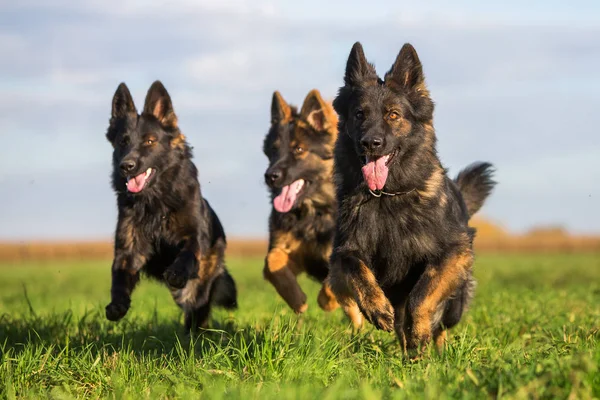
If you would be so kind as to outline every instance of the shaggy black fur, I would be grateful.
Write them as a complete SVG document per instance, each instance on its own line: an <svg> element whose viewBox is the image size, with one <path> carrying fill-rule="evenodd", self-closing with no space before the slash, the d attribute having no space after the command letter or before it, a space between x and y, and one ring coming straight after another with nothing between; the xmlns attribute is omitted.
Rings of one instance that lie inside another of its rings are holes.
<svg viewBox="0 0 600 400"><path fill-rule="evenodd" d="M474 284L471 271L474 230L468 226L469 217L480 208L494 186L491 176L491 165L487 163L476 164L461 172L455 182L448 177L437 156L433 119L434 104L425 85L421 63L414 48L409 44L404 45L391 69L382 80L378 77L373 66L366 61L361 44L356 42L349 56L343 86L333 104L339 115L339 134L335 149L335 175L339 213L331 263L332 288L348 314L356 306L366 318L380 329L395 330L403 344L410 348L426 343L431 339L442 340L445 329L457 324L471 297ZM389 155L387 180L382 190L369 190L362 169L367 162L379 159Z"/></svg>
<svg viewBox="0 0 600 400"><path fill-rule="evenodd" d="M225 234L217 216L206 200L202 197L196 168L192 160L192 152L179 128L169 94L160 82L156 80L148 91L142 113L138 114L129 90L124 83L120 84L113 98L111 118L106 138L114 146L112 184L117 195L118 215L112 276L111 302L106 308L106 317L113 322L124 317L130 306L130 296L139 278L140 271L167 284L175 301L185 311L186 329L205 327L208 321L211 303L232 309L237 306L235 283L224 266Z"/></svg>

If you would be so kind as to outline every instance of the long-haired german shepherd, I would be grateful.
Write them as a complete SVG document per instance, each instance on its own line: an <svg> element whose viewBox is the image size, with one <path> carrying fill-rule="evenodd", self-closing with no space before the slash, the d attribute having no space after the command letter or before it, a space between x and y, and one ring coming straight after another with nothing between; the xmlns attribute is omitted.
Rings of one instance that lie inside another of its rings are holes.
<svg viewBox="0 0 600 400"><path fill-rule="evenodd" d="M476 162L461 172L455 181L449 178L437 155L435 134L432 121L434 106L426 87L421 63L414 48L409 44L404 45L390 71L381 79L365 58L361 44L356 42L350 53L345 73L344 84L333 103L340 117L338 138L335 148L335 173L339 214L331 260L330 281L334 293L348 315L360 326L363 316L378 328L387 331L395 330L404 348L420 347L433 339L440 346L445 342L446 330L458 323L473 294L474 282L472 275L474 229L468 226L469 219L482 205L494 186L492 164Z"/></svg>
<svg viewBox="0 0 600 400"><path fill-rule="evenodd" d="M111 303L105 308L108 320L116 321L124 317L130 306L130 296L139 278L140 271L167 284L176 303L184 310L186 329L193 330L207 326L211 305L215 304L230 309L237 307L236 285L224 266L225 235L219 219L206 200L202 197L197 175L197 169L193 163L191 150L179 128L170 97L161 82L155 81L149 89L141 116L137 111L127 86L121 82L113 98L110 122L106 137L114 147L112 183L117 196L118 214L112 275Z"/></svg>
<svg viewBox="0 0 600 400"><path fill-rule="evenodd" d="M297 314L307 310L306 297L295 278L302 271L322 283L329 272L329 257L331 253L334 230L336 207L333 179L333 148L337 135L337 117L331 105L325 102L317 90L312 90L307 96L299 113L296 108L287 104L278 91L273 94L271 112L271 126L264 140L263 151L269 159L269 166L265 174L265 180L270 190L273 207L269 222L270 237L268 253L265 260L264 277L273 284L277 291ZM324 284L318 296L318 303L326 312L335 309L338 305L329 287Z"/></svg>

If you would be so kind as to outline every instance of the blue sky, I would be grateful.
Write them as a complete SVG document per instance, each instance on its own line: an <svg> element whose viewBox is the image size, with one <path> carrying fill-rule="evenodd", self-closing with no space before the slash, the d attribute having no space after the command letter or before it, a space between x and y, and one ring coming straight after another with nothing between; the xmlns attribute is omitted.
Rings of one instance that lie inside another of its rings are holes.
<svg viewBox="0 0 600 400"><path fill-rule="evenodd" d="M268 125L271 94L276 89L291 103L300 103L309 89L318 88L331 100L342 82L344 65L352 44L359 39L381 75L388 70L403 42L411 42L419 52L436 106L435 118L441 159L453 175L474 160L488 160L496 164L499 187L480 213L519 233L535 225L560 224L577 233L600 233L600 137L600 1L431 1L418 3L413 1L228 1L156 0L86 1L0 0L0 239L105 238L112 236L116 220L116 204L109 182L111 147L104 137L110 112L111 97L120 81L128 83L139 109L151 81L161 79L171 94L183 130L193 146L204 193L219 214L230 236L266 235L269 208L267 192L261 180L267 162L260 149Z"/></svg>

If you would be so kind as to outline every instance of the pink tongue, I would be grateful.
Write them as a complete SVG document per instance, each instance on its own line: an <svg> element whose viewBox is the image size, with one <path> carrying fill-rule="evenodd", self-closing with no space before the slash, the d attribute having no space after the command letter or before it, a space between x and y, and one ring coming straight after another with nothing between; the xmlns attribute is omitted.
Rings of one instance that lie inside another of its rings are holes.
<svg viewBox="0 0 600 400"><path fill-rule="evenodd" d="M144 187L146 180L145 172L143 173L138 175L134 177L128 179L127 186L128 191L133 193L137 193L141 191Z"/></svg>
<svg viewBox="0 0 600 400"><path fill-rule="evenodd" d="M278 212L284 213L290 211L295 203L297 196L298 189L304 184L304 180L297 180L291 184L283 187L282 192L274 199L273 204L275 208Z"/></svg>
<svg viewBox="0 0 600 400"><path fill-rule="evenodd" d="M367 164L362 167L363 176L370 190L382 190L384 186L387 179L388 173L388 168L386 165L387 160L389 159L389 155L378 158L379 159L374 160L368 160Z"/></svg>

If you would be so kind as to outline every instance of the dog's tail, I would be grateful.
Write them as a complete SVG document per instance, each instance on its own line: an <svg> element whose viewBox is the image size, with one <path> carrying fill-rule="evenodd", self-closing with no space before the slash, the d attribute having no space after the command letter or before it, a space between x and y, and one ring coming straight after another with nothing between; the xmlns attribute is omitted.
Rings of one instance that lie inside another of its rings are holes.
<svg viewBox="0 0 600 400"><path fill-rule="evenodd" d="M476 162L463 169L457 176L455 181L462 195L467 208L469 217L472 217L483 205L486 199L492 191L496 183L492 178L495 171L491 163L483 162Z"/></svg>
<svg viewBox="0 0 600 400"><path fill-rule="evenodd" d="M224 308L232 310L237 308L237 291L235 281L225 268L220 275L216 277L212 285L210 297L213 304Z"/></svg>

